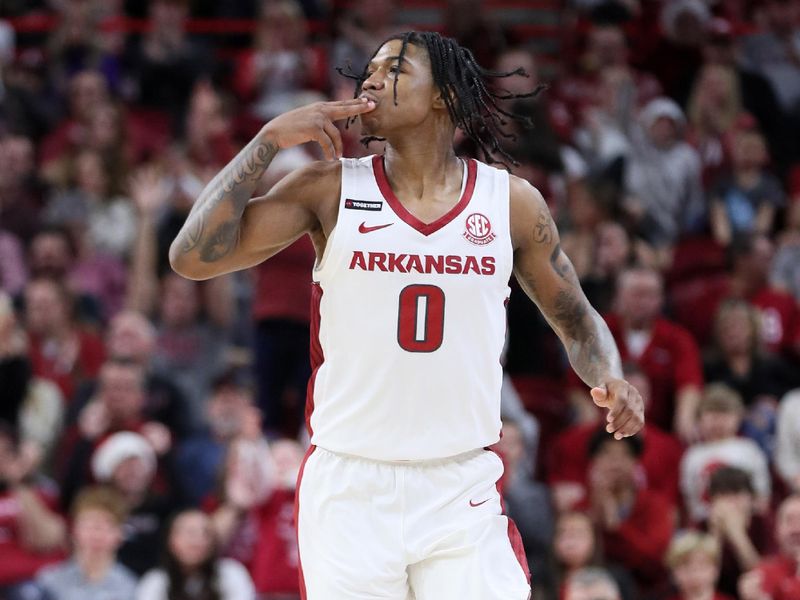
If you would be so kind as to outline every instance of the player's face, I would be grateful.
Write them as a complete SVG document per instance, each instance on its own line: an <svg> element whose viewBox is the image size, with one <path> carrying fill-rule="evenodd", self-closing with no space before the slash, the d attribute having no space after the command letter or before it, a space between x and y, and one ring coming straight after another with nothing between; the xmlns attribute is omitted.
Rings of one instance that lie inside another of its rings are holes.
<svg viewBox="0 0 800 600"><path fill-rule="evenodd" d="M431 116L435 99L438 94L431 73L431 66L426 50L409 43L401 65L399 59L402 46L402 40L392 40L383 45L372 59L367 68L368 76L362 86L361 95L369 97L377 104L374 110L361 115L362 134L385 137L393 131L419 125ZM394 87L397 82L397 102L394 101Z"/></svg>

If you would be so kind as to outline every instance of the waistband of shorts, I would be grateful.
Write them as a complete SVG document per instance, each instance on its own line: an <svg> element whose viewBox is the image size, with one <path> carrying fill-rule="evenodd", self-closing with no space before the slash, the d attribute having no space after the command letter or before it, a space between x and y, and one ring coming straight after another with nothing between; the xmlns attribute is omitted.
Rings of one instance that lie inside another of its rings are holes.
<svg viewBox="0 0 800 600"><path fill-rule="evenodd" d="M374 464L380 464L392 466L423 467L429 467L463 462L492 451L486 448L479 448L455 455L446 457L427 459L399 460L379 459L344 453L317 446L317 449L336 456L349 459L363 461Z"/></svg>

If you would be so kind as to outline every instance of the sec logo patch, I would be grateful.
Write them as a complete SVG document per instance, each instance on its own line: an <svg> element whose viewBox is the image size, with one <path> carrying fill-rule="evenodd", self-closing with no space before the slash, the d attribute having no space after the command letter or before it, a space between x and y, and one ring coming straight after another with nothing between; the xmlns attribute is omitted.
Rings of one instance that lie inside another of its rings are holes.
<svg viewBox="0 0 800 600"><path fill-rule="evenodd" d="M467 240L473 244L480 246L486 245L496 238L496 234L492 232L490 221L486 216L480 213L472 213L466 218L465 225L465 230L463 235Z"/></svg>

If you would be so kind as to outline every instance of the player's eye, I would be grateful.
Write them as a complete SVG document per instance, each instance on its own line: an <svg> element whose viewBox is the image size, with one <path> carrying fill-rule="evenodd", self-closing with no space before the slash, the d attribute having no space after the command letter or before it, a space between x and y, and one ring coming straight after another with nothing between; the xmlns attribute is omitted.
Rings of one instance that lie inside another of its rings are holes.
<svg viewBox="0 0 800 600"><path fill-rule="evenodd" d="M389 68L389 72L391 73L395 73L395 74L400 72L400 68L399 65L393 65Z"/></svg>

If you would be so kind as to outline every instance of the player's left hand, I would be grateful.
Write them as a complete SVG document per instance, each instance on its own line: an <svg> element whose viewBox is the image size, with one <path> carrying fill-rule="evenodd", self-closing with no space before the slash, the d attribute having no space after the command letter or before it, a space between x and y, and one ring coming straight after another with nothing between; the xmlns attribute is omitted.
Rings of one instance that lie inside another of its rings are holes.
<svg viewBox="0 0 800 600"><path fill-rule="evenodd" d="M606 419L607 423L606 430L614 435L615 439L620 439L634 435L640 431L644 424L644 410L643 403L640 393L630 384L626 381L621 379L610 379L602 386L591 388L591 395L594 402L597 406L609 409Z"/></svg>

